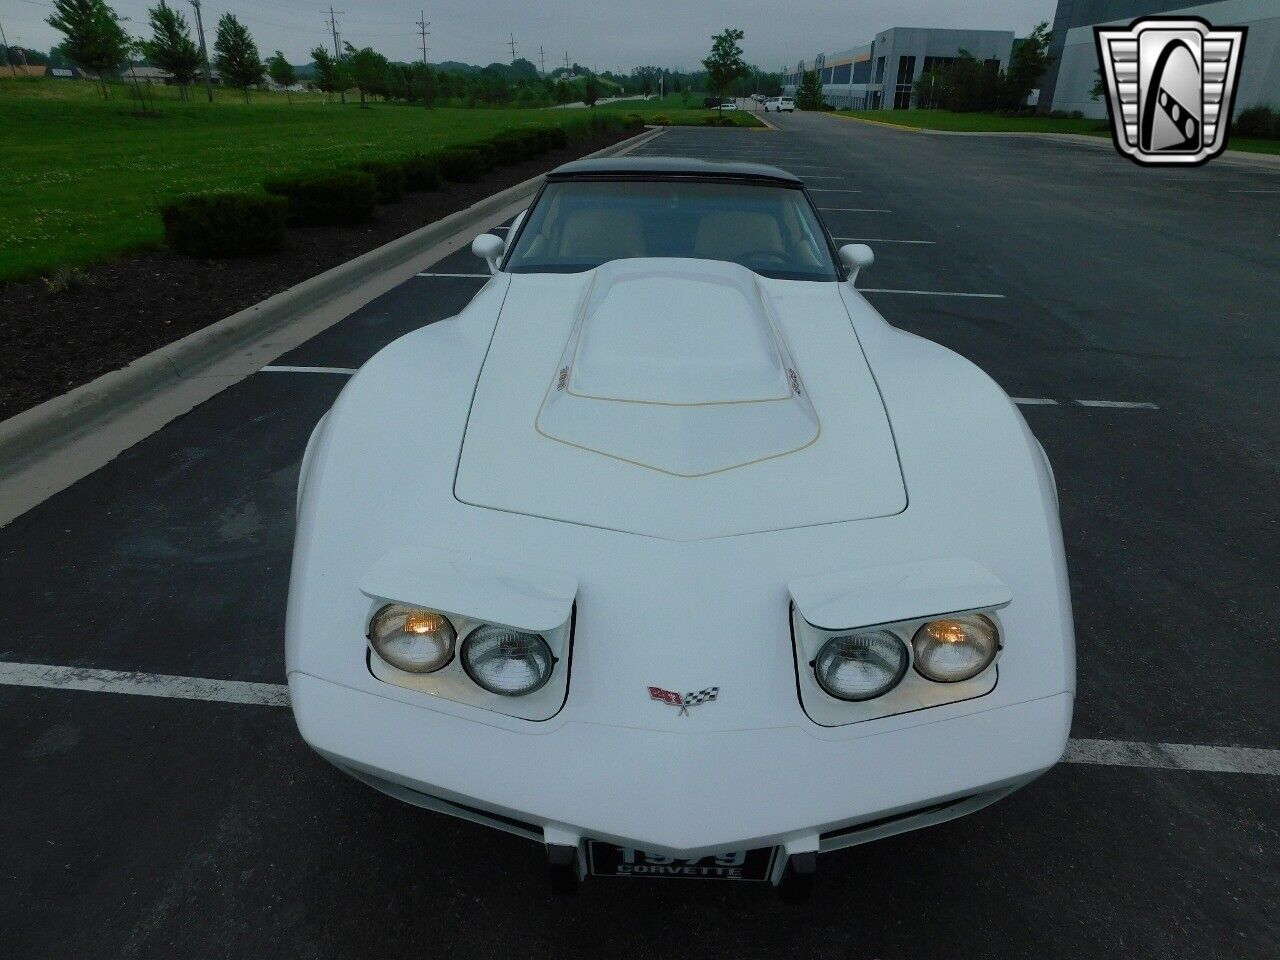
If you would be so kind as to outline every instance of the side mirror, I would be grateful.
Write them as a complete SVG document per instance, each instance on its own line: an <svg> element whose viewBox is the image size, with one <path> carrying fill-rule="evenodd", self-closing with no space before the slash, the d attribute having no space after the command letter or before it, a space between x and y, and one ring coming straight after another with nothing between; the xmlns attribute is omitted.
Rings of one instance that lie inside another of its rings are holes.
<svg viewBox="0 0 1280 960"><path fill-rule="evenodd" d="M493 234L481 234L474 239L471 248L474 255L483 259L487 262L490 272L494 274L498 273L498 264L505 250L505 240Z"/></svg>
<svg viewBox="0 0 1280 960"><path fill-rule="evenodd" d="M855 282L860 270L871 267L874 262L874 254L871 248L865 244L858 243L845 245L839 248L838 253L840 260L849 270L849 280L851 284Z"/></svg>

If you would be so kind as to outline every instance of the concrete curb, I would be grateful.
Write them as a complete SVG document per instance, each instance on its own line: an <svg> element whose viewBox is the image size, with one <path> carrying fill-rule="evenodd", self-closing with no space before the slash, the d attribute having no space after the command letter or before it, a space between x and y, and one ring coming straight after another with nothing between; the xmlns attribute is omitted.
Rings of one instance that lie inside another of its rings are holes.
<svg viewBox="0 0 1280 960"><path fill-rule="evenodd" d="M455 234L467 230L506 207L534 193L543 180L541 174L487 197L475 204L308 279L284 291L158 349L65 394L55 397L0 423L0 477L10 476L54 447L62 446L171 385L196 377L223 358L251 342L278 331L313 310L355 288L380 272L390 270ZM589 155L608 156L634 149L662 132L649 131Z"/></svg>
<svg viewBox="0 0 1280 960"><path fill-rule="evenodd" d="M833 113L832 116L848 121L886 127L905 132L938 136L974 137L1035 138L1045 140L1067 142L1114 150L1113 142L1110 135L1097 135L1066 133L1047 131L960 131L936 130L872 120ZM1280 169L1280 154L1269 154L1227 149L1214 163L1233 162L1239 165Z"/></svg>

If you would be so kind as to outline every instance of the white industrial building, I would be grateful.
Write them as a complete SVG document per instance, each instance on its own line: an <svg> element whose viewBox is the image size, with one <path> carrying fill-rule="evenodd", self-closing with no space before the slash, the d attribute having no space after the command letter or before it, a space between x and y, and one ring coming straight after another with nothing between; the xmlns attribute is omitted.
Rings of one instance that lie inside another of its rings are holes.
<svg viewBox="0 0 1280 960"><path fill-rule="evenodd" d="M914 106L914 83L927 71L954 61L962 50L1000 70L1007 69L1014 37L1011 31L970 30L896 27L877 34L871 43L830 54L820 54L811 61L799 61L794 68L788 68L784 80L784 93L796 94L802 74L810 70L818 70L826 102L837 108L868 109L903 109Z"/></svg>

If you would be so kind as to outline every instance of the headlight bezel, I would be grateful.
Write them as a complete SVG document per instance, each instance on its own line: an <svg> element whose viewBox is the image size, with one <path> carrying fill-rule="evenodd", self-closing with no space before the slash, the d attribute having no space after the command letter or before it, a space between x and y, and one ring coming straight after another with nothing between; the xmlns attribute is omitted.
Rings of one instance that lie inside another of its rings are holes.
<svg viewBox="0 0 1280 960"><path fill-rule="evenodd" d="M1004 644L1005 629L996 608L982 608L929 615L906 620L837 629L827 629L808 623L792 602L791 621L798 694L802 709L815 724L827 727L837 727L975 699L991 693L998 683L1001 654ZM891 632L908 650L908 668L896 684L878 696L861 700L838 699L819 683L815 670L817 655L831 638L876 631ZM973 677L961 681L941 682L928 679L915 669L915 654L912 641L917 631L928 622L952 618L960 614L979 614L990 620L997 632L997 651L991 662Z"/></svg>
<svg viewBox="0 0 1280 960"><path fill-rule="evenodd" d="M447 701L494 712L518 719L539 722L553 719L562 709L567 700L576 613L575 605L570 608L568 619L554 629L532 631L516 626L433 608L448 618L454 625L457 636L454 646L454 655L449 663L434 672L417 674L400 670L381 658L370 642L366 641L364 658L368 671L376 680L426 696L435 701ZM534 633L541 637L551 651L553 662L549 677L540 687L524 695L511 696L492 693L477 683L466 671L461 654L462 646L477 629L487 625ZM376 598L368 609L366 626L381 607L392 601Z"/></svg>

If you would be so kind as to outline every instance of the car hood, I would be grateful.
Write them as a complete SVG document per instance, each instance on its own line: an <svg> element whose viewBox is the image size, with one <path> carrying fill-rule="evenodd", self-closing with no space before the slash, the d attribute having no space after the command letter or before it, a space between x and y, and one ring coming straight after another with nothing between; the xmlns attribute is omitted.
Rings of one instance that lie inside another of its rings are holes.
<svg viewBox="0 0 1280 960"><path fill-rule="evenodd" d="M454 495L471 505L675 540L702 539L891 515L906 507L906 492L885 407L835 283L767 280L736 264L688 259L635 259L610 262L590 272L564 275L531 274L513 276L476 387L458 466Z"/></svg>

